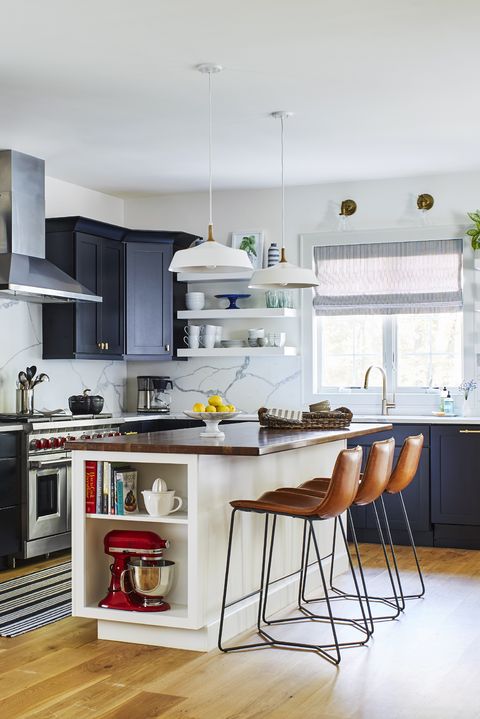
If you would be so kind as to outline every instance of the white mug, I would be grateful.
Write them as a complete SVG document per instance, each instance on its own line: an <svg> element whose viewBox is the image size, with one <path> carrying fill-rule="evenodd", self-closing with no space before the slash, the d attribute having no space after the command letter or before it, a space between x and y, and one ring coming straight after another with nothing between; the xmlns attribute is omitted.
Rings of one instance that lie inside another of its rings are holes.
<svg viewBox="0 0 480 719"><path fill-rule="evenodd" d="M184 327L185 334L188 335L195 336L199 336L200 332L202 326L198 325L188 325Z"/></svg>
<svg viewBox="0 0 480 719"><path fill-rule="evenodd" d="M185 345L189 348L194 349L198 349L200 345L200 336L198 335L195 336L191 335L189 336L184 336L183 340Z"/></svg>
<svg viewBox="0 0 480 719"><path fill-rule="evenodd" d="M142 493L147 511L151 516L164 516L178 511L182 506L183 502L181 498L175 495L175 491L173 490L158 492L144 490ZM175 501L179 502L175 508L174 505Z"/></svg>
<svg viewBox="0 0 480 719"><path fill-rule="evenodd" d="M202 347L207 348L213 348L215 345L216 337L216 333L214 332L208 332L210 333L205 333L201 338L201 343Z"/></svg>
<svg viewBox="0 0 480 719"><path fill-rule="evenodd" d="M203 332L204 334L211 333L216 334L218 327L219 326L207 324L205 325L203 325Z"/></svg>
<svg viewBox="0 0 480 719"><path fill-rule="evenodd" d="M251 339L265 336L265 332L264 328L259 328L257 329L248 329L248 337Z"/></svg>

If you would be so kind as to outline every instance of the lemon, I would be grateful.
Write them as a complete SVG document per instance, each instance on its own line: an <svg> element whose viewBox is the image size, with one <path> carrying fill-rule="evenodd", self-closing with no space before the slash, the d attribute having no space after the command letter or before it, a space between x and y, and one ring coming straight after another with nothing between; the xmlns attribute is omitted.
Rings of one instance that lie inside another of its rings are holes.
<svg viewBox="0 0 480 719"><path fill-rule="evenodd" d="M224 403L223 399L219 396L215 395L208 398L208 403L213 406L216 407L222 406Z"/></svg>
<svg viewBox="0 0 480 719"><path fill-rule="evenodd" d="M235 406L233 404L229 404L231 405L228 405L228 411L231 412L235 412L236 410Z"/></svg>
<svg viewBox="0 0 480 719"><path fill-rule="evenodd" d="M216 407L210 404L208 404L205 410L207 412L215 412L217 411Z"/></svg>
<svg viewBox="0 0 480 719"><path fill-rule="evenodd" d="M201 403L195 403L193 406L192 411L195 412L205 412L206 410L205 405Z"/></svg>
<svg viewBox="0 0 480 719"><path fill-rule="evenodd" d="M228 412L230 411L228 406L226 405L221 405L217 407L217 412Z"/></svg>

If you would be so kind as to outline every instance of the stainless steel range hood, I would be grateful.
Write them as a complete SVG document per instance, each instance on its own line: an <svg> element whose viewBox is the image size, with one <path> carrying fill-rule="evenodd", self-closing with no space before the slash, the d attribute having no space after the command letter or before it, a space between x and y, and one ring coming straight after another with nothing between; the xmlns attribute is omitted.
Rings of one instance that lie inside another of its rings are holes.
<svg viewBox="0 0 480 719"><path fill-rule="evenodd" d="M44 161L12 150L1 150L0 155L0 300L8 298L40 303L84 301L100 303L103 299L95 294L45 259L45 186Z"/></svg>

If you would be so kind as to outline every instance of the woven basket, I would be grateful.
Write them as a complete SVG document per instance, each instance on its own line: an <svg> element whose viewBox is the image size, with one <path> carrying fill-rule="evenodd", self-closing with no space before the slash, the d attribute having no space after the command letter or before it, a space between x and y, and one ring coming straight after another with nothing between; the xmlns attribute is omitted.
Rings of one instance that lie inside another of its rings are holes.
<svg viewBox="0 0 480 719"><path fill-rule="evenodd" d="M331 430L348 428L353 417L352 411L345 407L340 407L332 411L314 412L302 412L302 422L294 422L288 419L270 416L267 408L262 407L258 410L258 414L260 425L272 429L307 430Z"/></svg>

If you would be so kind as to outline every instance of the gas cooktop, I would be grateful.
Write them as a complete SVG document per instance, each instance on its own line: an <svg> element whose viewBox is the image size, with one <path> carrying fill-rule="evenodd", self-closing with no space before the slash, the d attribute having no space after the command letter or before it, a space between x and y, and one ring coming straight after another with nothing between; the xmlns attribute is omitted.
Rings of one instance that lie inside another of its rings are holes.
<svg viewBox="0 0 480 719"><path fill-rule="evenodd" d="M69 422L78 420L105 419L111 418L113 414L90 414L76 415L59 413L47 414L40 413L31 415L0 413L0 423L5 422L25 422L38 423L65 421Z"/></svg>

